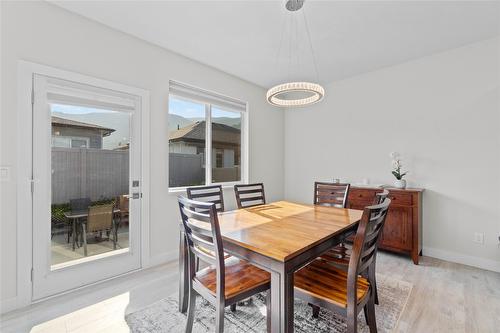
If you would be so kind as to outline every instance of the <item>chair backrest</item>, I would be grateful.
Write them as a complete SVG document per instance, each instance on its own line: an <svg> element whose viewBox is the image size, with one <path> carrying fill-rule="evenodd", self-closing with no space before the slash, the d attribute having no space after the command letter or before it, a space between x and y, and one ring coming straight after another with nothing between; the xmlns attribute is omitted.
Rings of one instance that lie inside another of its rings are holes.
<svg viewBox="0 0 500 333"><path fill-rule="evenodd" d="M91 199L87 197L87 198L70 199L70 208L72 212L87 211L89 207L91 204Z"/></svg>
<svg viewBox="0 0 500 333"><path fill-rule="evenodd" d="M314 199L313 203L316 205L322 205L341 208L346 208L347 206L348 197L350 186L350 184L346 183L336 183L318 182L314 182Z"/></svg>
<svg viewBox="0 0 500 333"><path fill-rule="evenodd" d="M206 202L215 204L218 212L224 212L224 203L222 185L211 185L213 186L194 187L190 187L186 189L188 199Z"/></svg>
<svg viewBox="0 0 500 333"><path fill-rule="evenodd" d="M234 185L234 189L236 197L236 201L239 209L246 208L266 204L264 187L264 183L252 183L254 184L238 185Z"/></svg>
<svg viewBox="0 0 500 333"><path fill-rule="evenodd" d="M111 230L113 223L113 212L114 204L110 203L112 204L107 204L95 206L91 206L88 208L87 229L88 232L93 232L107 230Z"/></svg>
<svg viewBox="0 0 500 333"><path fill-rule="evenodd" d="M373 205L377 205L382 203L388 196L389 195L389 191L386 189L385 189L381 192L379 192L375 193L374 202L373 200Z"/></svg>
<svg viewBox="0 0 500 333"><path fill-rule="evenodd" d="M383 202L377 205L369 206L365 208L354 239L351 256L349 263L348 274L348 302L354 302L356 293L357 279L359 275L367 270L367 269L375 259L377 253L379 236L383 229L384 224L391 201L389 198L385 198Z"/></svg>
<svg viewBox="0 0 500 333"><path fill-rule="evenodd" d="M129 210L129 197L126 195L120 195L118 198L118 206L121 212L128 212Z"/></svg>
<svg viewBox="0 0 500 333"><path fill-rule="evenodd" d="M217 213L215 204L191 200L180 196L178 199L179 207L189 253L188 258L188 272L191 281L195 277L196 273L195 262L195 256L203 261L216 267L217 282L216 283L216 293L217 297L224 298L225 280L224 251Z"/></svg>

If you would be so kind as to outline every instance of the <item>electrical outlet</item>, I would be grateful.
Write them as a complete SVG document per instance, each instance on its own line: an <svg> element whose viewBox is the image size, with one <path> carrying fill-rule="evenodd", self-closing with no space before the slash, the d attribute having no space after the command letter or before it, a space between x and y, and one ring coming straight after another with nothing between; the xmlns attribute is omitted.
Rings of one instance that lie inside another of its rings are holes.
<svg viewBox="0 0 500 333"><path fill-rule="evenodd" d="M484 233L479 232L475 232L474 235L474 242L480 244L484 244Z"/></svg>

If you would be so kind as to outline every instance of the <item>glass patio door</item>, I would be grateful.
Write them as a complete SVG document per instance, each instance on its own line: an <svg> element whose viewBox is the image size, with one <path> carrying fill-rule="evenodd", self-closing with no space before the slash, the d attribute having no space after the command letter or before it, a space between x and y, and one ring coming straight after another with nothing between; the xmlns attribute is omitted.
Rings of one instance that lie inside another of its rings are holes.
<svg viewBox="0 0 500 333"><path fill-rule="evenodd" d="M141 264L140 232L141 228L141 147L140 136L141 122L140 97L116 91L41 75L33 75L33 177L34 181L33 202L33 299L35 300L70 290L140 268Z"/></svg>

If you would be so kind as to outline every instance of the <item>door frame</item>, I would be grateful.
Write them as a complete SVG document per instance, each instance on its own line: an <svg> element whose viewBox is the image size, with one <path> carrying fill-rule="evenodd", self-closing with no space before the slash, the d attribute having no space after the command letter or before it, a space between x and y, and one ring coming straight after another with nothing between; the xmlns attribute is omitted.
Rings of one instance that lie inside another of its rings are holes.
<svg viewBox="0 0 500 333"><path fill-rule="evenodd" d="M36 189L36 182L32 182L32 174L33 160L32 155L33 147L32 143L33 137L33 74L39 74L123 92L141 97L141 184L142 195L141 206L141 264L139 270L150 266L150 156L150 92L144 89L129 86L85 75L31 62L20 60L18 64L18 74L17 91L18 97L17 114L17 222L16 238L17 242L17 301L16 308L18 308L72 291L72 290L33 301L32 283L33 253L32 241L33 229L33 202L32 189Z"/></svg>

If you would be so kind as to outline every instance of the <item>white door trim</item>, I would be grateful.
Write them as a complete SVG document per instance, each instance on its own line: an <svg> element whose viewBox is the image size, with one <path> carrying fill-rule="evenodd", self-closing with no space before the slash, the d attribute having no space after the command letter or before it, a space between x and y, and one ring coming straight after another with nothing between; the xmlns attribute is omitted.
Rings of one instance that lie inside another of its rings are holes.
<svg viewBox="0 0 500 333"><path fill-rule="evenodd" d="M17 257L17 300L16 309L32 303L32 290L31 271L33 266L32 247L32 197L31 193L32 163L32 90L33 74L40 74L123 92L141 97L142 120L141 125L142 176L141 187L143 196L141 202L141 268L150 267L150 209L149 205L150 187L150 98L149 91L139 88L129 86L51 67L21 60L18 64L18 88L17 129L17 163L18 167L17 174Z"/></svg>

